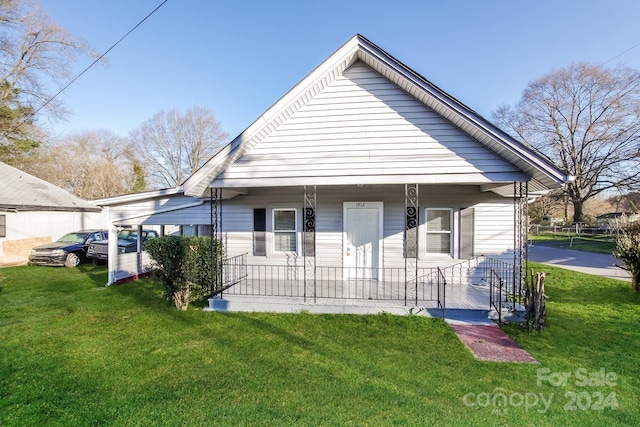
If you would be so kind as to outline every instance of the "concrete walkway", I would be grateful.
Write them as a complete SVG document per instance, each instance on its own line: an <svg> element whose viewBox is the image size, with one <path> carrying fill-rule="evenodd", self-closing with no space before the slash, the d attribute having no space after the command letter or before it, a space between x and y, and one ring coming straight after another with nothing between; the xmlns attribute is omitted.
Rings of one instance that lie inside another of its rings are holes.
<svg viewBox="0 0 640 427"><path fill-rule="evenodd" d="M631 281L629 275L625 270L615 267L616 259L611 255L596 253L563 249L546 246L537 242L529 246L529 260L545 264L594 275L622 280Z"/></svg>

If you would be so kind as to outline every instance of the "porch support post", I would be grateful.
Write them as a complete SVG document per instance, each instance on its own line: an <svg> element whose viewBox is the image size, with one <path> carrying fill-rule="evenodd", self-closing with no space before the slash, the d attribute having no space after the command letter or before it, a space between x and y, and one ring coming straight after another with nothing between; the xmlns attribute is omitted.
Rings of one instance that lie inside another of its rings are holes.
<svg viewBox="0 0 640 427"><path fill-rule="evenodd" d="M312 290L314 303L316 302L316 185L312 186L304 186L304 201L303 224L303 244L304 266L304 299L306 302L307 296L307 292Z"/></svg>
<svg viewBox="0 0 640 427"><path fill-rule="evenodd" d="M209 296L213 296L217 293L222 296L224 249L222 246L222 188L210 188L210 227L211 249L211 267L214 273L211 276L210 288L208 292Z"/></svg>
<svg viewBox="0 0 640 427"><path fill-rule="evenodd" d="M528 182L514 182L514 263L513 286L513 297L519 302L521 302L523 285L526 285L528 264Z"/></svg>
<svg viewBox="0 0 640 427"><path fill-rule="evenodd" d="M404 303L407 304L407 295L409 287L415 289L415 304L418 305L418 242L419 188L418 184L405 184L405 247L405 292Z"/></svg>

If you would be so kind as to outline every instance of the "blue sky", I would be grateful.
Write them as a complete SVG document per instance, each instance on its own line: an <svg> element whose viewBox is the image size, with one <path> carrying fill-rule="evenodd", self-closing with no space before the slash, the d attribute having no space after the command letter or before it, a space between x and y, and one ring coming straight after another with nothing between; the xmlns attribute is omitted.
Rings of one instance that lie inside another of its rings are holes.
<svg viewBox="0 0 640 427"><path fill-rule="evenodd" d="M528 82L573 62L584 61L613 67L620 64L640 70L640 41L640 2L636 0L611 0L607 2L588 0L486 0L482 1L438 0L351 1L345 0L303 1L242 1L168 0L157 12L108 54L108 66L95 66L63 93L62 100L71 113L66 123L56 125L52 130L62 133L99 129L108 129L124 136L161 110L176 108L183 111L197 104L211 109L231 137L235 137L299 81L355 34L359 33L438 86L487 118L501 105L516 103ZM163 0L41 0L42 7L55 21L102 53L160 4ZM78 73L91 63L90 59L84 58L74 66Z"/></svg>

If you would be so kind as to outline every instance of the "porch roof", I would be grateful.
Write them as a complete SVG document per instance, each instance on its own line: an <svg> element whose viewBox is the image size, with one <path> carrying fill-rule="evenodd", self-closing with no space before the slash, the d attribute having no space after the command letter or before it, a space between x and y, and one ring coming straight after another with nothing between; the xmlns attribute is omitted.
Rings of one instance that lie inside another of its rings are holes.
<svg viewBox="0 0 640 427"><path fill-rule="evenodd" d="M571 178L530 149L506 134L480 115L445 92L362 36L357 34L295 86L251 125L187 180L183 186L186 195L203 196L209 187L227 187L225 183L217 182L218 177L265 139L358 61L362 62L398 87L454 125L522 172L521 174L481 173L457 177L453 174L443 173L442 177L414 174L398 177L387 176L383 174L364 176L320 176L315 179L301 178L301 182L292 182L290 178L275 178L261 183L265 186L354 184L371 184L408 182L423 183L436 183L440 182L481 185L487 185L485 189L499 193L507 191L513 181L529 181L532 191L543 191L559 187ZM246 186L246 184L236 180L233 186Z"/></svg>

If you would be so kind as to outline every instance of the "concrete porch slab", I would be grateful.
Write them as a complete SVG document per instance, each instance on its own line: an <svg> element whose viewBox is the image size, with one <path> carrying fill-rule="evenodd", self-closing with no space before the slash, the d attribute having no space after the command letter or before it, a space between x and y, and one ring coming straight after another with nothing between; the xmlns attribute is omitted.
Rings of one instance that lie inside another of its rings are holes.
<svg viewBox="0 0 640 427"><path fill-rule="evenodd" d="M380 301L337 299L329 299L315 302L309 301L305 302L303 298L289 297L264 297L233 295L220 298L216 297L209 300L209 307L204 308L205 311L234 312L265 312L292 313L307 312L317 314L372 314L387 313L399 315L419 314L428 315L425 310L420 311L415 307L407 306L389 301Z"/></svg>

